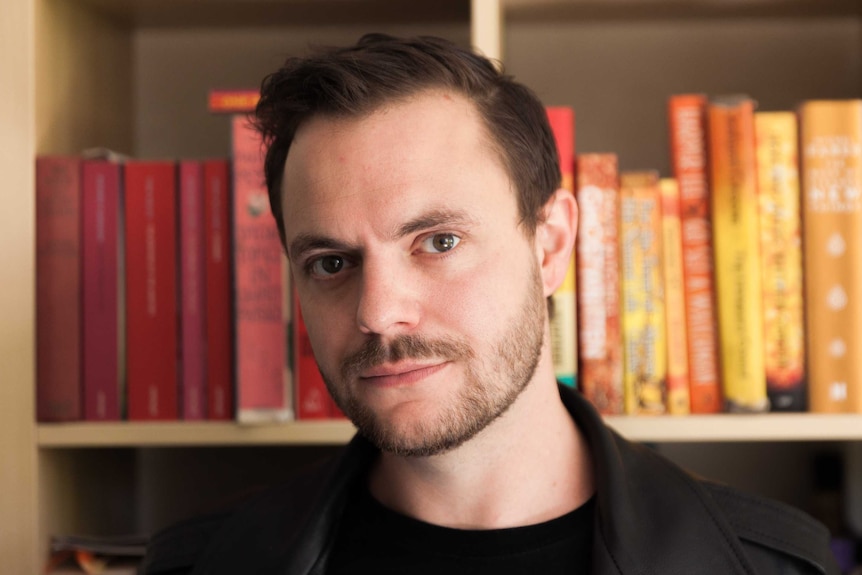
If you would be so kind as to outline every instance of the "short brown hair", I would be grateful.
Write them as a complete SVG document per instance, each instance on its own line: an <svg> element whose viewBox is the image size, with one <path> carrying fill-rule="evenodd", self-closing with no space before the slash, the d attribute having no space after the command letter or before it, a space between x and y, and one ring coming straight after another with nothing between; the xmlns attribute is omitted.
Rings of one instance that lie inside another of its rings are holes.
<svg viewBox="0 0 862 575"><path fill-rule="evenodd" d="M353 47L319 49L308 57L290 57L281 68L264 79L253 122L261 134L267 149L264 168L270 203L283 244L285 233L280 191L284 165L296 131L301 123L313 116L354 117L370 113L386 103L402 100L421 91L440 88L455 90L474 103L516 190L522 224L533 234L541 217L542 208L560 184L560 171L556 148L544 106L531 90L496 68L492 61L446 40L432 37L400 38L382 34L369 34L362 37Z"/></svg>

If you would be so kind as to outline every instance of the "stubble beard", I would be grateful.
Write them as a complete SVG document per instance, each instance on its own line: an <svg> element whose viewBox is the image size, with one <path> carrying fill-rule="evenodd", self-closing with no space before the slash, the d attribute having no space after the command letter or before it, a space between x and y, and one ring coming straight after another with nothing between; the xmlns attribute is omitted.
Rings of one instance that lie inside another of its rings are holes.
<svg viewBox="0 0 862 575"><path fill-rule="evenodd" d="M520 310L487 357L479 357L467 341L451 338L428 339L415 335L401 336L384 345L379 338L369 339L363 347L343 361L339 381L321 369L324 381L336 404L354 424L362 435L384 452L405 457L422 457L436 455L455 449L471 439L506 412L532 380L539 362L544 342L546 303L542 293L541 280L538 269L534 267L531 285ZM439 406L436 414L411 422L409 426L397 425L383 418L356 395L347 383L355 379L360 371L382 364L405 359L440 359L464 366L464 381L455 397Z"/></svg>

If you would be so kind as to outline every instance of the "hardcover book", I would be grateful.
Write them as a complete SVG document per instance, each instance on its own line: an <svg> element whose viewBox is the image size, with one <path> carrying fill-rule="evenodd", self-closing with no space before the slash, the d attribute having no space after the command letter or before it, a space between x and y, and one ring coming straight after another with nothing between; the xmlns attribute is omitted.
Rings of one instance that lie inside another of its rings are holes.
<svg viewBox="0 0 862 575"><path fill-rule="evenodd" d="M706 123L706 96L699 94L678 94L669 99L669 129L672 172L679 188L686 326L688 341L688 356L691 412L696 414L720 412L723 408L716 331L715 290L713 272L713 234L711 222Z"/></svg>
<svg viewBox="0 0 862 575"><path fill-rule="evenodd" d="M658 173L653 171L623 172L620 176L620 229L619 236L621 256L623 369L625 412L630 415L647 414L661 414L667 412L667 355L664 283L662 269L662 227L661 196Z"/></svg>
<svg viewBox="0 0 862 575"><path fill-rule="evenodd" d="M86 160L83 164L82 213L82 308L83 322L82 360L84 399L84 419L94 421L115 421L123 418L125 382L125 327L122 217L122 165L116 162L101 160Z"/></svg>
<svg viewBox="0 0 862 575"><path fill-rule="evenodd" d="M200 420L206 417L206 402L205 398L207 349L206 345L205 286L204 187L202 162L195 160L182 160L179 166L179 239L180 281L181 385L182 418L188 420Z"/></svg>
<svg viewBox="0 0 862 575"><path fill-rule="evenodd" d="M204 187L204 209L206 304L206 388L207 420L229 420L234 417L233 380L234 373L231 280L232 255L230 229L230 188L229 161L221 159L206 160L203 165Z"/></svg>
<svg viewBox="0 0 862 575"><path fill-rule="evenodd" d="M623 414L622 338L620 322L619 231L619 199L617 157L613 154L583 154L577 160L577 175L578 183L576 195L579 207L579 230L576 241L577 281L579 288L576 293L577 299L579 366L580 386L586 396L602 414Z"/></svg>
<svg viewBox="0 0 862 575"><path fill-rule="evenodd" d="M176 163L172 161L130 161L125 164L126 282L128 419L133 420L176 420L179 416L178 389L179 383L177 246L177 176Z"/></svg>
<svg viewBox="0 0 862 575"><path fill-rule="evenodd" d="M802 210L804 235L803 241L808 362L809 368L809 395L811 411L825 413L862 413L862 359L859 354L862 344L862 199L862 100L807 101L800 108L800 132L803 190Z"/></svg>
<svg viewBox="0 0 862 575"><path fill-rule="evenodd" d="M760 245L754 125L755 101L743 96L717 99L709 104L710 164L716 288L723 389L727 410L734 412L756 412L768 410L764 359Z"/></svg>
<svg viewBox="0 0 862 575"><path fill-rule="evenodd" d="M794 112L755 112L755 121L758 185L760 241L764 318L763 323L767 393L772 411L805 411L807 403L803 292L799 166L798 161L798 121Z"/></svg>
<svg viewBox="0 0 862 575"><path fill-rule="evenodd" d="M40 156L36 158L36 192L35 197L36 223L36 420L47 422L78 420L82 418L81 310L81 161L78 157Z"/></svg>

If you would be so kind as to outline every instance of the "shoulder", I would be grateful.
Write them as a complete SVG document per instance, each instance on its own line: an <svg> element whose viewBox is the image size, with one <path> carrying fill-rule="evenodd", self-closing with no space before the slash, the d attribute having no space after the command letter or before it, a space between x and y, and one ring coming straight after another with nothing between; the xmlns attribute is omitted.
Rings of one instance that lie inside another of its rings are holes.
<svg viewBox="0 0 862 575"><path fill-rule="evenodd" d="M736 490L727 486L707 481L701 481L705 491L716 503L721 510L730 526L742 542L747 554L757 568L758 573L839 573L830 549L830 534L824 526L807 514L789 505Z"/></svg>
<svg viewBox="0 0 862 575"><path fill-rule="evenodd" d="M308 501L314 496L315 486L319 486L323 477L327 474L329 465L319 464L302 469L287 480L278 484L236 497L216 511L196 516L169 526L155 533L149 541L143 564L140 570L140 575L185 575L191 572L213 543L228 526L235 527L238 522L249 525L258 522L267 522L269 513L277 509L290 512L291 506Z"/></svg>

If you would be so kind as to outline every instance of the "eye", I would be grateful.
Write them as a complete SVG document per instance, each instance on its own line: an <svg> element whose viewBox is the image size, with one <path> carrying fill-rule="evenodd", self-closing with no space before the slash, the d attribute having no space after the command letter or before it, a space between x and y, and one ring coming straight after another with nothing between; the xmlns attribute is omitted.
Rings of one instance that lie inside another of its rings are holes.
<svg viewBox="0 0 862 575"><path fill-rule="evenodd" d="M307 268L312 275L320 277L330 277L342 271L346 266L345 260L342 256L334 255L326 255L310 261Z"/></svg>
<svg viewBox="0 0 862 575"><path fill-rule="evenodd" d="M424 239L421 245L424 251L431 253L443 253L453 249L460 243L461 238L456 235L449 233L438 233L430 236Z"/></svg>

